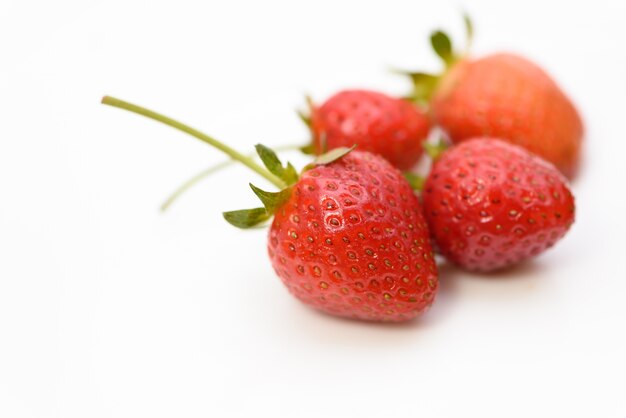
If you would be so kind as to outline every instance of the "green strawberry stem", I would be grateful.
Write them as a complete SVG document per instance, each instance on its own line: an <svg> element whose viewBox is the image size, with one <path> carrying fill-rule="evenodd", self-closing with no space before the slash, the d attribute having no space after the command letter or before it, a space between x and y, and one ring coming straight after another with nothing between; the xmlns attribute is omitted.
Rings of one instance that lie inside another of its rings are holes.
<svg viewBox="0 0 626 418"><path fill-rule="evenodd" d="M174 192L170 194L166 200L161 205L160 209L164 212L183 194L203 179L216 172L231 165L233 161L231 160L227 160L218 164L211 166L189 179L175 190Z"/></svg>
<svg viewBox="0 0 626 418"><path fill-rule="evenodd" d="M289 186L281 179L256 163L253 159L242 154L221 142L185 124L145 108L108 96L104 96L101 101L103 104L122 109L144 116L179 130L192 136L206 143L223 152L231 158L243 164L263 177L280 189L284 189Z"/></svg>
<svg viewBox="0 0 626 418"><path fill-rule="evenodd" d="M190 178L182 184L173 192L169 196L162 204L160 208L164 213L178 198L202 180L216 172L226 168L235 162L232 160L226 160L207 168ZM289 145L279 147L274 147L274 151L282 151L297 150L301 148L301 146ZM257 154L250 154L245 157L254 158Z"/></svg>

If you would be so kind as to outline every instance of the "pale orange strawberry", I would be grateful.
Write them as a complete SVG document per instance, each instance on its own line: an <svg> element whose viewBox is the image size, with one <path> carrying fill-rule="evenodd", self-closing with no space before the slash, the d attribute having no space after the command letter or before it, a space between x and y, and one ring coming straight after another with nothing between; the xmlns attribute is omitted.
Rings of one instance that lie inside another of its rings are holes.
<svg viewBox="0 0 626 418"><path fill-rule="evenodd" d="M572 102L553 79L537 65L524 57L509 53L499 53L476 59L467 55L454 53L449 38L443 32L437 31L431 37L431 42L436 52L445 62L446 70L440 77L416 72L412 74L416 87L417 98L428 101L432 118L445 132L454 144L478 136L496 137L525 148L552 163L569 178L573 178L577 171L581 154L581 145L584 131L581 117ZM470 23L468 33L470 40L472 31Z"/></svg>

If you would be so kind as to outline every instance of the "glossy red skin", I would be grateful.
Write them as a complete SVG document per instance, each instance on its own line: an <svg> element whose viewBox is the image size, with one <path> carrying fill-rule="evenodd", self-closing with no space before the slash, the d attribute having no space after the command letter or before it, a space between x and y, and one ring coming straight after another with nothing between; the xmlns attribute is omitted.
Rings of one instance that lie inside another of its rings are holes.
<svg viewBox="0 0 626 418"><path fill-rule="evenodd" d="M501 53L474 60L464 60L455 65L442 81L432 100L432 112L435 122L443 128L455 144L477 136L497 137L521 146L551 162L569 178L574 176L578 169L583 132L583 123L574 105L553 80L540 68L533 63L519 56Z"/></svg>
<svg viewBox="0 0 626 418"><path fill-rule="evenodd" d="M442 254L451 261L469 270L480 271L490 271L506 267L535 256L552 246L565 235L574 221L574 199L563 176L553 165L521 148L496 139L480 138L466 141L446 151L435 163L425 183L423 197L424 213L435 241Z"/></svg>
<svg viewBox="0 0 626 418"><path fill-rule="evenodd" d="M416 106L405 100L390 97L377 92L364 90L347 90L338 93L331 97L321 107L312 109L311 122L314 149L316 154L325 153L322 142L325 137L327 150L343 146L348 147L356 144L359 150L372 152L381 155L399 169L406 170L412 167L419 159L423 151L422 144L429 132L430 124L428 117Z"/></svg>
<svg viewBox="0 0 626 418"><path fill-rule="evenodd" d="M365 320L382 321L402 321L410 319L425 311L432 303L438 287L438 277L429 236L418 199L400 172L381 157L367 152L354 151L335 162L306 171L295 186L290 198L276 213L269 232L268 249L273 267L290 292L304 303L329 314Z"/></svg>

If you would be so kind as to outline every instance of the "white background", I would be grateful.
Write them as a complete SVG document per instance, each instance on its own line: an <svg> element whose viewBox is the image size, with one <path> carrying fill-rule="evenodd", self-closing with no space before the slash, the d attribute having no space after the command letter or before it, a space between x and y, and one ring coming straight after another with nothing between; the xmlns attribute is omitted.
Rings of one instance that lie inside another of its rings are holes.
<svg viewBox="0 0 626 418"><path fill-rule="evenodd" d="M491 277L471 275L445 265L441 269L441 293L429 314L404 325L380 325L340 320L313 312L290 297L272 271L265 252L265 231L239 232L222 221L220 211L257 205L246 183L256 177L242 168L229 168L201 184L164 215L157 210L161 200L183 180L224 157L207 146L157 123L98 104L102 94L116 95L182 119L247 152L257 141L272 145L305 142L308 133L293 114L307 92L319 101L343 87L367 87L403 95L410 85L387 71L390 67L438 69L426 40L429 31L440 24L462 39L460 2L216 1L0 1L0 417L459 417L626 416L626 359L625 176L624 106L626 94L626 4L622 1L467 1L476 26L475 54L509 49L529 56L549 71L575 100L584 116L587 130L585 167L573 187L578 201L577 222L564 242L532 263Z"/></svg>

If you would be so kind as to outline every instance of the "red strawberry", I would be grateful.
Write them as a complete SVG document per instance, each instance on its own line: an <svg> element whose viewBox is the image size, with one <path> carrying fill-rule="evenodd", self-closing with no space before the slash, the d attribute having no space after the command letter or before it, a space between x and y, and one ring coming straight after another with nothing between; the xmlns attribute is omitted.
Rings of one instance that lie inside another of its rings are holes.
<svg viewBox="0 0 626 418"><path fill-rule="evenodd" d="M269 233L269 252L274 269L291 292L303 302L328 313L360 319L398 321L409 319L424 311L432 302L437 289L437 273L429 240L429 235L414 193L399 171L382 158L366 152L354 151L336 162L306 171L295 186L288 201L277 211Z"/></svg>
<svg viewBox="0 0 626 418"><path fill-rule="evenodd" d="M422 98L430 98L431 112L434 122L442 128L455 144L480 135L496 137L521 146L551 162L568 177L572 178L576 173L579 163L583 133L583 125L579 114L571 101L550 76L534 63L517 55L501 53L475 59L454 55L449 39L441 32L436 32L431 39L434 49L446 62L447 70L442 76L431 78L423 74L413 74Z"/></svg>
<svg viewBox="0 0 626 418"><path fill-rule="evenodd" d="M138 106L106 96L103 103L131 111L170 125L218 148L263 176L282 190L273 194L250 185L265 207L223 213L226 220L237 227L248 228L275 217L270 228L268 249L273 267L291 293L305 303L330 314L367 320L402 321L415 317L431 305L439 284L428 232L417 197L400 172L381 157L370 153L339 148L321 156L300 177L289 163L284 167L274 152L260 144L256 147L265 168L222 143L181 123Z"/></svg>
<svg viewBox="0 0 626 418"><path fill-rule="evenodd" d="M574 199L566 184L566 180L553 165L517 146L492 138L474 138L447 150L436 161L425 183L423 197L424 213L435 241L443 255L453 262L470 270L488 271L505 267L537 255L553 245L564 236L574 221Z"/></svg>
<svg viewBox="0 0 626 418"><path fill-rule="evenodd" d="M319 155L326 150L344 146L349 147L356 144L360 150L368 151L381 155L399 169L406 170L412 167L422 154L422 143L428 135L430 124L428 119L421 109L406 100L391 97L377 92L364 90L347 90L335 94L319 107L312 106L310 124L313 140L314 152Z"/></svg>

